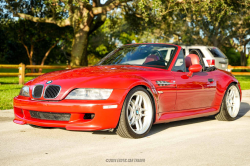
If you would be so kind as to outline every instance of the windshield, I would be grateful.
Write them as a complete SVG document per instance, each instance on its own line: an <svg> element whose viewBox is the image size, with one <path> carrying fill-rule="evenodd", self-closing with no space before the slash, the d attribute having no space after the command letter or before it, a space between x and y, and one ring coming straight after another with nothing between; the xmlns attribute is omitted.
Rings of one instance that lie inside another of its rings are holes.
<svg viewBox="0 0 250 166"><path fill-rule="evenodd" d="M170 60L176 51L177 47L171 45L161 44L136 44L134 45L126 45L119 48L110 53L101 60L97 65L137 65L141 66L141 65L145 66L166 67Z"/></svg>

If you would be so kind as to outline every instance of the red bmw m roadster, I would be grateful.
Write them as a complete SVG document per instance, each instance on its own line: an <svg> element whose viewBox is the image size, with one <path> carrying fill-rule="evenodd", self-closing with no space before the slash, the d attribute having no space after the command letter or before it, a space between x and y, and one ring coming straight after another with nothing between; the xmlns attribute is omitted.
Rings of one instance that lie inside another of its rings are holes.
<svg viewBox="0 0 250 166"><path fill-rule="evenodd" d="M198 53L184 56L182 48L178 45L164 44L132 44L123 46L110 53L94 66L48 73L38 77L26 83L22 88L19 95L14 98L14 111L15 117L14 122L18 124L27 124L45 127L60 127L69 130L80 130L84 131L105 130L115 130L119 136L129 138L139 138L143 137L150 131L152 124L163 123L180 120L214 115L216 119L226 121L231 121L235 119L239 111L241 98L241 90L240 85L236 78L228 72L211 67L205 67L203 60Z"/></svg>

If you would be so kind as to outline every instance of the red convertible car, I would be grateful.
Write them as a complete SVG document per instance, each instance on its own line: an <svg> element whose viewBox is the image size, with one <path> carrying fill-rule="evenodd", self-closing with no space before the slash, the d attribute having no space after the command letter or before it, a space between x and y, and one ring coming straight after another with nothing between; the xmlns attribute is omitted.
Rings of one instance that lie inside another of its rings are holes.
<svg viewBox="0 0 250 166"><path fill-rule="evenodd" d="M240 85L236 78L228 72L211 67L205 67L201 57L197 54L191 54L184 57L183 51L181 47L177 45L165 44L132 44L123 46L115 50L102 59L98 64L94 66L48 73L38 77L26 83L22 88L19 95L14 98L14 111L15 117L14 122L21 125L26 124L45 127L60 127L69 130L80 130L84 131L105 130L115 130L118 135L129 138L139 138L143 137L150 131L152 124L163 123L174 121L213 115L219 120L230 121L234 120L239 112L241 97L241 90Z"/></svg>

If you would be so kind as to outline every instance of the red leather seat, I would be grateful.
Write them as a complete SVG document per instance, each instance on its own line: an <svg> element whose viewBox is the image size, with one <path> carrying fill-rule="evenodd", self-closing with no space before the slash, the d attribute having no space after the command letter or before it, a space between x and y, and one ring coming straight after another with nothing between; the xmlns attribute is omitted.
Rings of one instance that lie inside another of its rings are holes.
<svg viewBox="0 0 250 166"><path fill-rule="evenodd" d="M186 66L187 70L191 65L200 64L200 60L198 55L194 54L191 54L187 55L185 59Z"/></svg>
<svg viewBox="0 0 250 166"><path fill-rule="evenodd" d="M143 64L145 64L152 61L158 61L160 58L157 56L153 54L152 54L148 56Z"/></svg>

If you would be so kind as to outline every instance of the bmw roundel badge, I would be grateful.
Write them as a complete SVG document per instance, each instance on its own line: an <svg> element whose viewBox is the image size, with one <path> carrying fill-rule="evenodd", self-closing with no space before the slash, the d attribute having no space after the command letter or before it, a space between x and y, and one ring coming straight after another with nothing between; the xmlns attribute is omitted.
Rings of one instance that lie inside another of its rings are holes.
<svg viewBox="0 0 250 166"><path fill-rule="evenodd" d="M52 83L52 80L48 81L45 83L48 84Z"/></svg>

